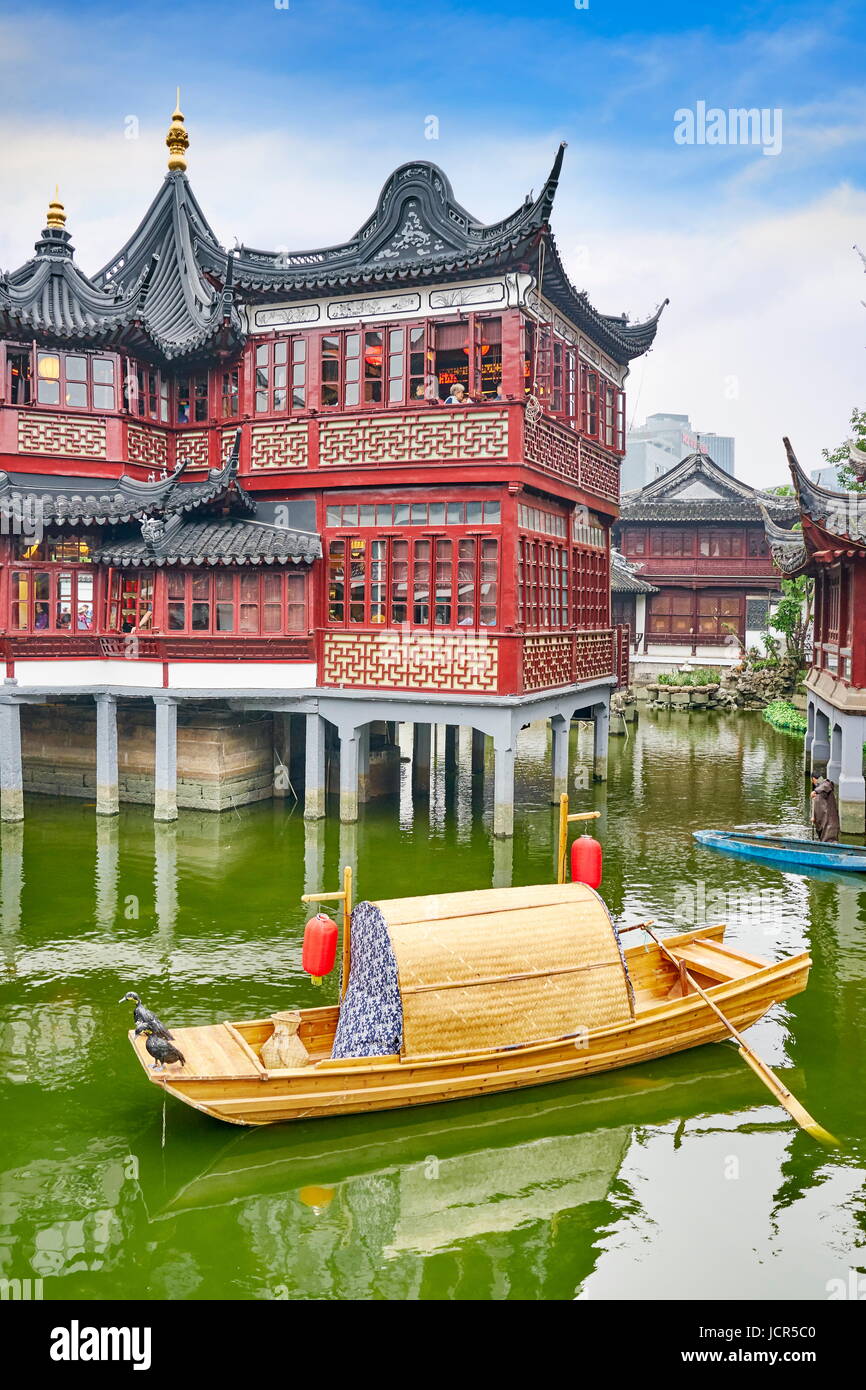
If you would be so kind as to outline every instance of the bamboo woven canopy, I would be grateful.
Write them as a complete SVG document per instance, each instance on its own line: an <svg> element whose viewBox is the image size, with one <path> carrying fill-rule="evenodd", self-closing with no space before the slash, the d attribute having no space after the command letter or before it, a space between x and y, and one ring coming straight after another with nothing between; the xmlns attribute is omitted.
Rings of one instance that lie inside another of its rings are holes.
<svg viewBox="0 0 866 1390"><path fill-rule="evenodd" d="M406 1057L517 1046L529 1042L573 1036L579 1040L586 1030L631 1020L633 1013L627 976L612 922L601 898L584 884L573 883L387 900L374 904L384 915L396 960L403 1013L403 1052Z"/></svg>

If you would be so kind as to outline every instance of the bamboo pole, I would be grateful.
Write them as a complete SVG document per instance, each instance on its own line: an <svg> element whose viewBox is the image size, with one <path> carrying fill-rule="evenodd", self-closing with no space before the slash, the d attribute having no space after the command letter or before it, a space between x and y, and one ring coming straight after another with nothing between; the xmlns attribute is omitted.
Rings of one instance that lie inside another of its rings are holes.
<svg viewBox="0 0 866 1390"><path fill-rule="evenodd" d="M840 1147L838 1140L820 1125L784 1085L772 1070L746 1042L740 1033L684 966L651 929L647 923L644 928L666 957L671 961L724 1025L737 1044L740 1055L775 1097L778 1102L807 1133L827 1147Z"/></svg>
<svg viewBox="0 0 866 1390"><path fill-rule="evenodd" d="M599 818L601 813L596 811L569 814L569 800L568 793L562 793L560 799L558 842L556 868L556 882L560 884L566 882L566 867L568 824L573 822L590 820Z"/></svg>

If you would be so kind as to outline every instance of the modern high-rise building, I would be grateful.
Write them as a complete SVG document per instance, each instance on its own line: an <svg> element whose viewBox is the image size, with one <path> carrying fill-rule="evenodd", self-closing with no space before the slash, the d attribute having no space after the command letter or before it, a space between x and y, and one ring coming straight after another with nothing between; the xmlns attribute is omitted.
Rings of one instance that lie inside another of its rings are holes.
<svg viewBox="0 0 866 1390"><path fill-rule="evenodd" d="M700 433L695 430L687 414L656 413L648 417L641 428L628 430L621 474L622 491L628 491L642 488L665 473L687 455L695 453L707 453L719 467L730 475L734 476L734 438L710 432Z"/></svg>

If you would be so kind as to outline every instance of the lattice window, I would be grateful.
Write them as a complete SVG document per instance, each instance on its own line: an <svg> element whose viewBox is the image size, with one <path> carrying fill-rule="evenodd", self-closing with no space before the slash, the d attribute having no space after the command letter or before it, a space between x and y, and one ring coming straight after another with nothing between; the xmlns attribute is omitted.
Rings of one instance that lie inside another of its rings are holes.
<svg viewBox="0 0 866 1390"><path fill-rule="evenodd" d="M328 621L333 627L409 625L414 628L490 627L496 624L498 605L498 542L494 539L464 535L428 537L377 537L373 535L332 537L328 550Z"/></svg>

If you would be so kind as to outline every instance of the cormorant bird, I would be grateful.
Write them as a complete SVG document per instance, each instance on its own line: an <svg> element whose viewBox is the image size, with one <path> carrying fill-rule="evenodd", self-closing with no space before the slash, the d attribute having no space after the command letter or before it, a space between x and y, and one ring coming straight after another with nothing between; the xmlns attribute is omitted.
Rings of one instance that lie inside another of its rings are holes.
<svg viewBox="0 0 866 1390"><path fill-rule="evenodd" d="M131 1001L135 1003L134 1018L137 1033L150 1029L154 1035L160 1038L171 1040L173 1035L162 1023L155 1014L143 1005L139 996L132 992L127 992L119 1002Z"/></svg>
<svg viewBox="0 0 866 1390"><path fill-rule="evenodd" d="M164 1037L155 1034L150 1025L141 1025L135 1028L136 1037L142 1034L146 1035L146 1049L149 1055L154 1058L153 1069L162 1068L167 1064L178 1062L185 1065L185 1059L180 1050Z"/></svg>

